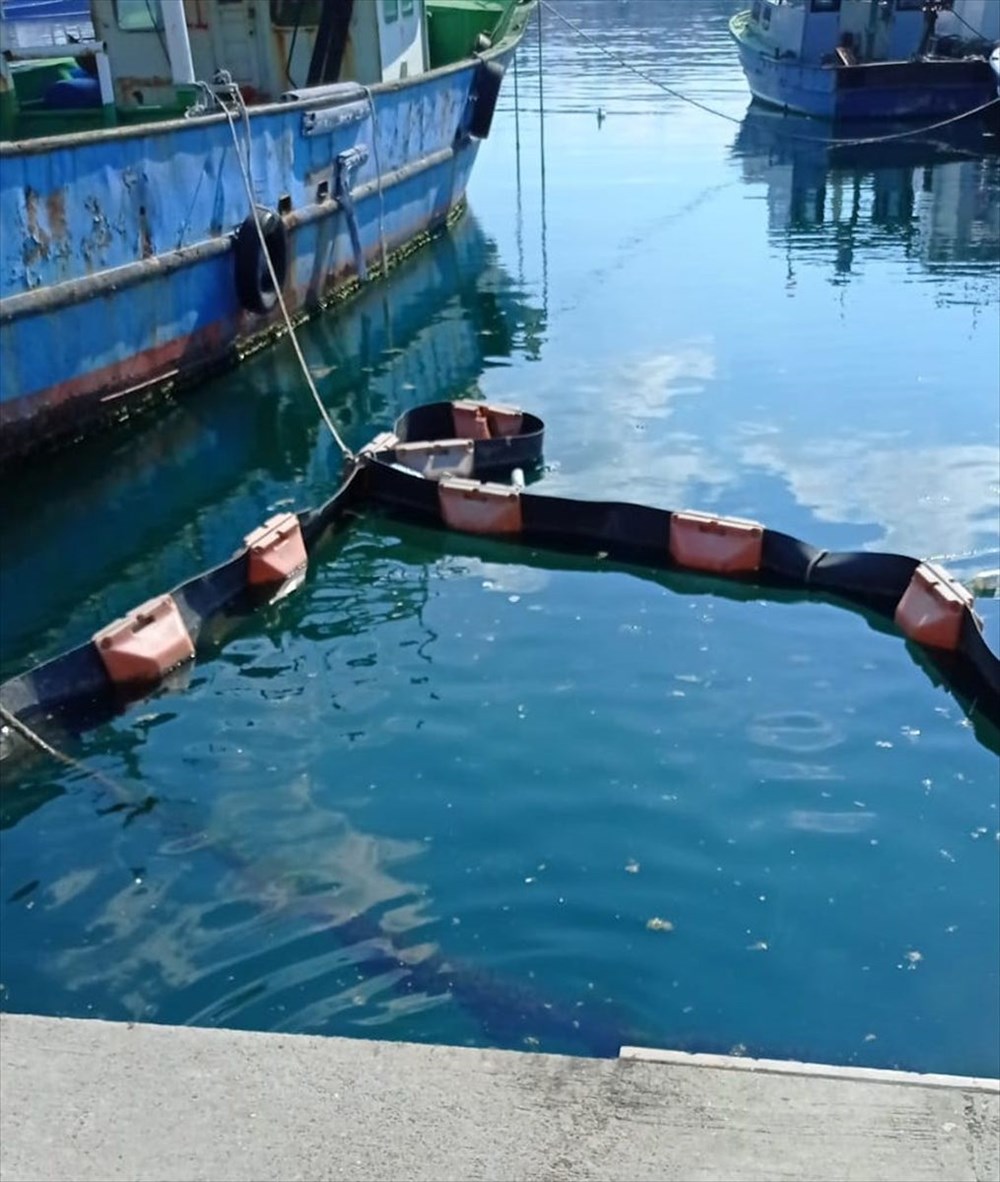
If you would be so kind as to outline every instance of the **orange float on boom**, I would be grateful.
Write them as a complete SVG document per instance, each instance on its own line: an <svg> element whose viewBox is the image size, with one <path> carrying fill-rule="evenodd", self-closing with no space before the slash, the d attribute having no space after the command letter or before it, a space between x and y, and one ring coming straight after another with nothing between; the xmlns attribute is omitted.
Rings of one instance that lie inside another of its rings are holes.
<svg viewBox="0 0 1000 1182"><path fill-rule="evenodd" d="M305 569L308 558L298 518L292 513L274 515L260 527L245 537L244 542L248 552L248 583L254 587L282 586Z"/></svg>
<svg viewBox="0 0 1000 1182"><path fill-rule="evenodd" d="M443 520L449 528L476 534L516 534L522 531L522 513L519 489L501 484L481 483L456 477L441 479L438 485L440 510Z"/></svg>
<svg viewBox="0 0 1000 1182"><path fill-rule="evenodd" d="M916 569L906 590L896 607L895 623L908 638L930 647L954 651L959 647L964 616L966 609L976 618L972 610L974 600L970 592L942 568L933 563L921 563Z"/></svg>
<svg viewBox="0 0 1000 1182"><path fill-rule="evenodd" d="M764 528L758 523L735 518L724 518L692 511L671 513L669 550L672 561L689 569L721 574L750 573L758 571L761 565Z"/></svg>
<svg viewBox="0 0 1000 1182"><path fill-rule="evenodd" d="M167 594L148 601L93 635L93 641L107 673L114 684L121 686L154 684L174 668L194 657L196 649L176 603L171 595Z"/></svg>

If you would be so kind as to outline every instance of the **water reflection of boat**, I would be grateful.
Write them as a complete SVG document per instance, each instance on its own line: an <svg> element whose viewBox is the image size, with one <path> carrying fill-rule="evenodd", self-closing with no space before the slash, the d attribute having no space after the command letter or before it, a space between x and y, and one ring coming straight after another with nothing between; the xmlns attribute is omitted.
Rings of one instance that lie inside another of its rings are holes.
<svg viewBox="0 0 1000 1182"><path fill-rule="evenodd" d="M948 136L916 137L887 142L844 145L835 141L845 138L841 128L836 138L823 136L813 120L752 107L743 121L731 151L740 161L744 181L767 185L768 231L793 249L813 253L832 250L838 275L849 278L856 251L894 237L906 243L907 253L929 267L943 261L977 270L1000 262L1000 157L974 128L957 127ZM900 124L866 126L866 136L892 134Z"/></svg>
<svg viewBox="0 0 1000 1182"><path fill-rule="evenodd" d="M58 472L21 472L16 497L33 506L30 520L8 514L0 527L0 542L5 558L0 581L0 645L5 668L85 636L94 622L127 607L193 568L227 557L249 524L291 487L306 500L328 495L339 463L309 401L299 389L283 349L262 353L255 361L168 410L153 431L137 430L119 441L111 455L100 440L66 454ZM488 364L518 351L536 355L544 326L543 312L529 306L497 257L496 248L470 213L454 229L400 267L389 285L372 286L336 315L313 320L300 335L323 397L356 445L411 406L432 398L454 398L471 389Z"/></svg>

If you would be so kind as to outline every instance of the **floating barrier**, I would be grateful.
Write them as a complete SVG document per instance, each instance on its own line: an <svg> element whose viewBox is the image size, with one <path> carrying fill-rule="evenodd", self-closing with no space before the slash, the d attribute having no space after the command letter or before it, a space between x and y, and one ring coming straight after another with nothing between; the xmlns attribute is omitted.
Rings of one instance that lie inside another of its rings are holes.
<svg viewBox="0 0 1000 1182"><path fill-rule="evenodd" d="M755 522L690 511L675 512L621 502L592 502L530 493L521 474L537 469L542 457L544 423L526 411L471 402L440 402L416 408L361 450L336 494L319 508L274 516L250 534L230 561L191 579L96 633L92 640L0 685L0 705L26 725L49 719L77 731L96 725L137 697L148 694L173 669L194 656L200 632L214 615L245 612L290 592L304 580L309 555L324 534L348 521L348 510L377 506L393 515L455 531L635 565L717 578L719 594L728 582L824 596L874 614L905 637L917 662L958 697L986 744L1000 750L1000 661L986 644L971 594L942 568L903 555L869 552L829 552ZM514 473L512 484L499 480Z"/></svg>

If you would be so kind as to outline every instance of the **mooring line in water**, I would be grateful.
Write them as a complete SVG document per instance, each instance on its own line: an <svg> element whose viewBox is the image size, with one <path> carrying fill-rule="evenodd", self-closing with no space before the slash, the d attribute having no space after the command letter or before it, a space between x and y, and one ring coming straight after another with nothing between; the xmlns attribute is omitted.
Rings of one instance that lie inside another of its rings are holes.
<svg viewBox="0 0 1000 1182"><path fill-rule="evenodd" d="M610 49L560 12L549 0L540 0L539 13L542 6L552 13L577 35L594 46L607 56L645 81L682 101L720 118L737 125L742 124L742 119L727 114L677 90L650 75Z"/></svg>
<svg viewBox="0 0 1000 1182"><path fill-rule="evenodd" d="M230 129L238 165L240 169L261 251L303 378L323 421L346 460L351 462L356 458L340 434L321 399L302 351L288 310L267 244L260 216L260 209L254 193L250 168L251 143L248 111L239 87L230 77L222 75L223 82L242 114L247 130L246 161L241 150L233 115L225 103L204 83L198 83L219 107L225 116Z"/></svg>
<svg viewBox="0 0 1000 1182"><path fill-rule="evenodd" d="M0 720L33 747L44 754L70 768L96 781L129 804L129 795L118 782L99 770L90 767L47 742L34 730L17 717L0 703Z"/></svg>
<svg viewBox="0 0 1000 1182"><path fill-rule="evenodd" d="M652 85L681 101L719 118L738 126L742 125L744 119L726 113L672 87L642 70L606 46L564 15L548 0L539 0L540 7L546 8L577 35L595 47L618 64ZM831 147L849 147L879 144L927 134L976 116L1000 104L1000 95L970 110L929 125L912 128L901 132L861 138L833 138L804 135L793 132L786 132L786 139L825 145Z"/></svg>

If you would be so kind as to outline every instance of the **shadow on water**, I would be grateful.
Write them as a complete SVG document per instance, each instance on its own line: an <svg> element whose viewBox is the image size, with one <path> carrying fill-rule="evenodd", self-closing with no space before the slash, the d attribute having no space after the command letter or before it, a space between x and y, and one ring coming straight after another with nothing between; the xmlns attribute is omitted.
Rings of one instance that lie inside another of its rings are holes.
<svg viewBox="0 0 1000 1182"><path fill-rule="evenodd" d="M614 1058L622 1046L649 1040L623 1017L618 1008L592 1000L569 1005L530 986L449 954L436 944L407 942L406 933L394 932L389 913L408 898L428 902L426 887L394 878L377 863L381 839L353 828L345 818L315 804L325 829L341 830L345 851L362 847L365 857L339 856L334 848L322 862L313 861L303 847L300 861L250 852L238 823L201 822L200 811L183 799L134 794L121 779L104 778L93 808L98 817L121 817L122 830L142 821L155 826L160 847L176 857L207 859L234 876L233 904L253 898L266 928L294 923L300 930L292 938L299 962L327 961L333 951L341 953L341 962L356 972L350 979L353 988L375 987L404 1003L417 1000L422 1008L454 1002L476 1023L479 1043L509 1048L536 1047L552 1052ZM169 1021L180 1011L192 1025L241 1024L245 1008L282 991L280 976L287 945L270 937L256 942L252 953L240 959L240 982L234 987L230 959L174 989ZM68 789L47 780L48 766L31 756L20 777L0 798L0 829L10 828ZM143 727L105 734L102 751L122 767L126 779L138 779ZM343 1033L335 1023L337 995L312 1006L326 1012L312 1027L327 1033ZM186 926L159 919L161 950ZM18 904L38 890L42 881L33 880L14 891L5 902ZM104 967L110 994L115 992L113 967ZM367 899L368 905L356 911L349 900ZM368 879L378 880L373 894ZM69 955L80 956L85 944ZM204 1006L207 989L213 1000Z"/></svg>

